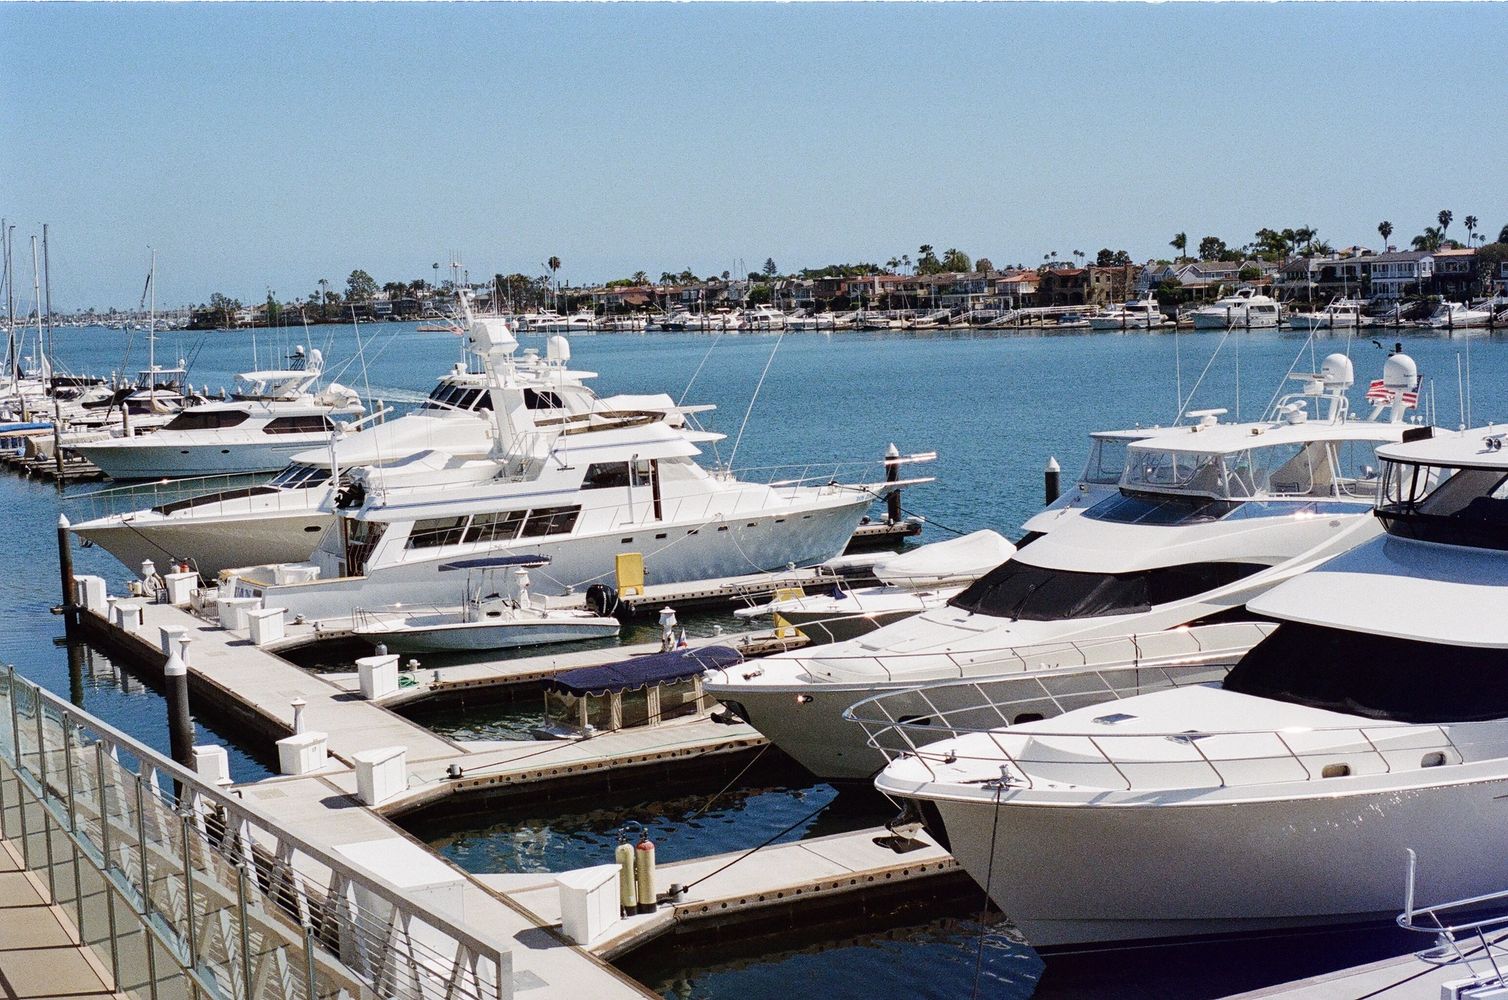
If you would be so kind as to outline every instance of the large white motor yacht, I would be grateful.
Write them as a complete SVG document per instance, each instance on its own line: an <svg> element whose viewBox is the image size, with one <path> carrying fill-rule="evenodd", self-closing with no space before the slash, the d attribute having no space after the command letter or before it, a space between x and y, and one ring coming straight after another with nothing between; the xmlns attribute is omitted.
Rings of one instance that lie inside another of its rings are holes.
<svg viewBox="0 0 1508 1000"><path fill-rule="evenodd" d="M1302 375L1302 391L1277 399L1268 421L1218 424L1218 411L1193 411L1195 422L1130 442L1118 491L1077 514L1050 509L1032 520L1016 554L945 604L845 643L767 657L754 669L734 668L709 677L706 688L813 773L831 779L863 780L873 773L876 762L861 733L840 723L843 709L876 693L940 681L1037 671L1125 655L1113 640L1238 616L1250 598L1380 532L1370 510L1377 491L1375 447L1399 441L1411 426L1402 420L1418 373L1412 359L1397 353L1384 364L1384 383L1399 388L1386 405L1374 405L1371 421L1352 419L1346 394L1354 379L1347 357L1333 353L1318 374Z"/></svg>
<svg viewBox="0 0 1508 1000"><path fill-rule="evenodd" d="M1276 328L1280 321L1280 307L1276 300L1251 288L1243 288L1231 295L1219 298L1215 302L1195 309L1192 314L1193 326L1198 329L1241 329Z"/></svg>
<svg viewBox="0 0 1508 1000"><path fill-rule="evenodd" d="M1424 321L1424 325L1438 329L1457 329L1487 327L1492 317L1490 309L1470 307L1461 303L1442 301Z"/></svg>
<svg viewBox="0 0 1508 1000"><path fill-rule="evenodd" d="M1508 792L1508 617L1508 457L1500 428L1486 428L1379 448L1387 467L1375 514L1387 533L1252 600L1250 610L1279 622L1274 632L1236 664L1221 683L1149 694L1021 725L938 738L925 727L903 726L914 744L877 778L887 795L914 800L951 852L1036 946L1060 946L1190 936L1386 918L1396 910L1409 848L1418 849L1417 893L1426 900L1473 896L1508 881L1501 809Z"/></svg>
<svg viewBox="0 0 1508 1000"><path fill-rule="evenodd" d="M235 569L236 591L315 620L349 616L357 606L455 602L454 583L440 568L466 559L537 555L549 566L536 577L536 593L557 595L613 582L617 555L641 554L649 582L662 583L773 571L789 565L814 565L841 553L870 504L891 490L926 480L844 485L832 481L761 484L741 481L724 471L709 472L694 461L701 444L722 439L722 435L696 429L686 418L710 407L681 407L662 395L598 400L587 413L547 413L530 404L525 387L500 376L501 362L492 361L491 395L498 428L495 452L485 460L452 463L425 453L383 467L352 470L350 483L336 498L337 516L308 563ZM517 345L505 327L475 322L473 332L489 355L506 357Z"/></svg>
<svg viewBox="0 0 1508 1000"><path fill-rule="evenodd" d="M306 356L299 346L288 369L253 371L238 374L231 399L185 408L153 434L80 443L76 450L114 479L147 479L275 471L282 468L294 454L327 443L335 427L334 418L359 417L365 410L354 392L336 383L320 389L323 359L317 348Z"/></svg>

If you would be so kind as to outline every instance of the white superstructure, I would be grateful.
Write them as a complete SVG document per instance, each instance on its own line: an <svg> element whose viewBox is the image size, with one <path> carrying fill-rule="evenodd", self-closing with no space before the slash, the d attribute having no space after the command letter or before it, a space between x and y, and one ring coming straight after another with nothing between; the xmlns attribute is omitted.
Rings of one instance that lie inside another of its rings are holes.
<svg viewBox="0 0 1508 1000"><path fill-rule="evenodd" d="M1276 300L1251 288L1243 288L1231 295L1220 298L1208 305L1195 309L1192 314L1194 327L1198 329L1222 329L1273 328L1279 325L1281 314L1280 306Z"/></svg>

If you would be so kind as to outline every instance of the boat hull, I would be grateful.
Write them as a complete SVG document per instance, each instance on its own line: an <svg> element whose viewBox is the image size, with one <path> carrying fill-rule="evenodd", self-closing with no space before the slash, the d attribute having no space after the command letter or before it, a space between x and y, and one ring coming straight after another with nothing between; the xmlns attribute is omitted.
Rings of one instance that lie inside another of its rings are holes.
<svg viewBox="0 0 1508 1000"><path fill-rule="evenodd" d="M997 809L992 801L933 800L952 854L1037 948L1056 948L1224 934L1392 917L1401 908L1407 848L1419 851L1418 892L1421 900L1460 898L1508 882L1508 857L1502 850L1502 799L1508 792L1508 778L1493 778L1435 787L1374 787L1370 790L1286 798L1275 788L1270 799L1240 801L1191 791L1143 798L1143 804L1047 805L1008 802Z"/></svg>
<svg viewBox="0 0 1508 1000"><path fill-rule="evenodd" d="M87 543L103 547L133 572L149 557L160 565L166 561L187 560L204 578L213 579L223 570L242 566L306 561L334 518L315 507L306 510L254 517L246 516L229 519L171 519L143 520L137 523L120 519L104 519L75 527L75 533Z"/></svg>
<svg viewBox="0 0 1508 1000"><path fill-rule="evenodd" d="M153 443L150 438L119 439L79 444L75 450L113 479L126 480L193 477L220 474L244 474L278 471L285 467L293 455L328 445L328 435L282 435L290 440L271 442L192 444L169 444Z"/></svg>
<svg viewBox="0 0 1508 1000"><path fill-rule="evenodd" d="M474 652L509 649L613 637L619 635L619 625L614 619L586 621L557 621L493 623L485 622L420 627L411 629L393 628L356 629L357 636L374 643L381 643L394 652Z"/></svg>

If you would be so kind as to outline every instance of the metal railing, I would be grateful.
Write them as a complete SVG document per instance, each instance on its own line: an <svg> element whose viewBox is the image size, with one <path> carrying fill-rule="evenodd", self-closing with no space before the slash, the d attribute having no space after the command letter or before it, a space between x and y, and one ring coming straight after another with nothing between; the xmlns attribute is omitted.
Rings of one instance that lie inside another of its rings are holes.
<svg viewBox="0 0 1508 1000"><path fill-rule="evenodd" d="M111 974L113 990L139 997L298 1000L375 996L414 1000L507 1000L511 995L511 956L320 847L314 846L154 751L9 670L0 675L0 835L20 846L27 868L44 873L52 901L72 915L80 943L92 947Z"/></svg>
<svg viewBox="0 0 1508 1000"><path fill-rule="evenodd" d="M126 484L65 495L64 500L65 510L75 522L169 504L201 496L266 484L272 477L268 475L246 474L217 474L183 479L164 479Z"/></svg>
<svg viewBox="0 0 1508 1000"><path fill-rule="evenodd" d="M1011 681L938 685L872 697L847 708L843 717L864 727L869 744L892 760L903 756L916 759L936 781L939 765L948 767L944 782L1031 790L1040 784L1123 790L1247 786L1410 771L1466 762L1462 747L1441 725L1423 724L1166 731L1113 733L1110 728L1133 717L1115 712L1113 701L1153 690L1211 681L1206 661L1204 676L1169 663L1155 668L1123 665L1069 675L1092 681L1078 696L1106 708L1098 729L1013 729L1023 712L1057 700L1048 691L1002 700L998 687ZM1016 683L1046 683L1048 677L1016 679ZM1494 744L1486 756L1501 756L1504 748Z"/></svg>
<svg viewBox="0 0 1508 1000"><path fill-rule="evenodd" d="M1475 987L1508 986L1508 974L1504 970L1508 963L1508 891L1493 892L1422 907L1414 906L1418 858L1411 847L1406 851L1407 863L1404 909L1395 919L1399 927L1412 932L1432 934L1435 940L1434 946L1414 953L1421 961L1437 966L1461 965L1470 972Z"/></svg>
<svg viewBox="0 0 1508 1000"><path fill-rule="evenodd" d="M872 675L876 669L890 684L912 682L929 674L940 680L937 668L944 665L960 677L1085 667L1122 663L1173 663L1211 655L1238 657L1276 628L1271 622L1232 622L1110 637L971 649L961 651L931 650L902 653L825 655L820 648L801 658L806 671L820 681L840 682L846 678L837 669L860 664L864 669L853 670L852 676Z"/></svg>

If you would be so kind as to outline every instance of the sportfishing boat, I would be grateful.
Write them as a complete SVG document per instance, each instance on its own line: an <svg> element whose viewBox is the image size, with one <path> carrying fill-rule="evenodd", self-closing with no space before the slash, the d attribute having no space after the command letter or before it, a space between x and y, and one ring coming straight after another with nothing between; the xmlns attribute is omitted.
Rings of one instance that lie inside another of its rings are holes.
<svg viewBox="0 0 1508 1000"><path fill-rule="evenodd" d="M1380 533L1370 510L1377 494L1376 447L1400 441L1413 426L1403 421L1418 375L1413 360L1399 353L1388 357L1371 420L1352 419L1347 393L1353 382L1352 365L1343 354L1330 355L1320 373L1289 376L1301 380L1300 391L1279 397L1263 421L1221 425L1221 410L1190 412L1193 422L1129 442L1118 491L1079 513L1048 511L1034 519L1014 555L943 605L845 643L769 656L757 669L709 679L708 688L797 761L819 776L834 779L866 779L875 766L859 732L840 724L843 709L874 694L931 683L1094 663L1099 656L1123 654L1111 640L1240 616L1246 603L1281 582Z"/></svg>
<svg viewBox="0 0 1508 1000"><path fill-rule="evenodd" d="M487 358L473 351L467 363L457 362L418 408L396 419L373 423L333 435L329 447L301 452L269 482L263 484L190 482L144 490L142 486L120 487L74 498L76 504L105 510L73 528L86 544L99 544L133 570L145 559L189 564L208 580L233 567L298 562L309 558L324 531L334 522L335 494L349 485L351 469L389 465L423 455L426 462L442 469L465 467L491 454L496 444ZM498 376L523 392L527 404L546 417L588 413L600 401L584 383L595 373L569 369L569 343L563 336L552 337L543 358L532 348L519 357L499 359ZM114 513L107 511L121 502L140 504L145 492L151 506ZM500 324L504 319L469 317L468 324ZM641 403L644 397L631 397L627 403Z"/></svg>
<svg viewBox="0 0 1508 1000"><path fill-rule="evenodd" d="M1508 880L1499 809L1508 792L1508 699L1501 675L1508 658L1508 629L1501 611L1508 598L1508 457L1500 427L1436 436L1418 427L1407 441L1378 449L1385 466L1375 514L1386 533L1251 600L1249 608L1279 625L1219 683L1141 695L1045 720L936 738L923 727L902 726L913 743L875 782L885 794L916 802L945 845L1034 945L1051 947L1185 937L1389 918L1394 912L1409 849L1418 849L1421 862L1410 884L1429 899L1473 897Z"/></svg>
<svg viewBox="0 0 1508 1000"><path fill-rule="evenodd" d="M758 304L742 310L734 318L734 328L743 331L782 331L788 328L788 316L768 304Z"/></svg>
<svg viewBox="0 0 1508 1000"><path fill-rule="evenodd" d="M1151 292L1141 300L1129 300L1090 317L1088 321L1090 328L1097 330L1158 329L1171 325Z"/></svg>
<svg viewBox="0 0 1508 1000"><path fill-rule="evenodd" d="M1438 329L1462 329L1488 326L1492 316L1491 310L1471 307L1460 303L1442 301L1424 321L1425 325Z"/></svg>
<svg viewBox="0 0 1508 1000"><path fill-rule="evenodd" d="M357 609L354 635L398 652L483 652L618 636L619 620L577 609L553 608L531 594L528 570L544 566L547 562L529 557L505 557L496 559L464 560L440 566L440 571L468 570L463 602L458 609L425 609L409 606L384 609ZM513 572L513 594L505 595L495 588L495 573L500 570Z"/></svg>
<svg viewBox="0 0 1508 1000"><path fill-rule="evenodd" d="M1287 322L1290 328L1297 330L1339 329L1357 329L1370 324L1370 319L1364 315L1365 304L1362 300L1348 297L1338 297L1322 310L1315 312L1293 312L1288 315Z"/></svg>
<svg viewBox="0 0 1508 1000"><path fill-rule="evenodd" d="M921 546L876 563L872 571L881 584L851 589L836 580L830 592L778 594L770 602L736 610L734 615L744 620L772 616L778 627L794 626L814 642L823 643L851 639L942 604L978 578L1010 557L1016 547L996 532L986 529L944 541Z"/></svg>
<svg viewBox="0 0 1508 1000"><path fill-rule="evenodd" d="M1231 295L1220 298L1213 303L1197 308L1192 312L1193 326L1198 329L1274 328L1279 325L1281 314L1280 307L1276 300L1251 288L1243 288Z"/></svg>
<svg viewBox="0 0 1508 1000"><path fill-rule="evenodd" d="M274 471L282 468L295 453L326 444L335 428L334 418L360 417L365 411L355 392L337 383L319 388L324 359L318 348L306 355L302 346L295 349L289 368L239 373L230 399L185 408L153 434L81 443L75 449L114 479L148 479Z"/></svg>
<svg viewBox="0 0 1508 1000"><path fill-rule="evenodd" d="M527 386L506 380L494 364L490 385L497 428L495 452L484 460L446 464L423 454L381 467L350 470L350 484L336 496L336 517L307 564L237 568L236 591L313 620L350 616L357 606L446 603L454 588L438 567L462 559L524 555L550 559L538 585L542 593L560 595L611 581L621 554L638 554L651 581L665 583L756 573L823 562L842 552L872 501L920 480L841 484L827 477L767 484L741 481L724 469L706 470L694 461L700 446L724 436L699 429L689 418L709 407L675 405L666 397L598 399L588 412L552 414L532 406ZM477 324L473 333L489 336L487 354L507 354L517 346L507 329Z"/></svg>

